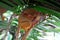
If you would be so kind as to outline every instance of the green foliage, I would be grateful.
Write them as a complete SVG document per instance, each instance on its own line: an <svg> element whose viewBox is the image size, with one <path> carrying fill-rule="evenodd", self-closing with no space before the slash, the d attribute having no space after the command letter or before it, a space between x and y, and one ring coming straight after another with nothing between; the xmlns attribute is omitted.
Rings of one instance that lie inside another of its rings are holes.
<svg viewBox="0 0 60 40"><path fill-rule="evenodd" d="M28 39L27 37L27 40L29 39L30 40L30 39L33 40L31 39L38 40L37 36L42 36L38 33L40 32L36 30L32 30Z"/></svg>
<svg viewBox="0 0 60 40"><path fill-rule="evenodd" d="M22 29L21 28L20 33L24 34L25 32L26 31Z"/></svg>
<svg viewBox="0 0 60 40"><path fill-rule="evenodd" d="M13 12L18 15L19 15L22 9L22 7L20 6L18 6L14 8Z"/></svg>
<svg viewBox="0 0 60 40"><path fill-rule="evenodd" d="M59 28L55 28L54 31L56 32L60 32L60 26Z"/></svg>
<svg viewBox="0 0 60 40"><path fill-rule="evenodd" d="M14 18L11 23L12 26L17 26L18 24L18 19L16 18Z"/></svg>
<svg viewBox="0 0 60 40"><path fill-rule="evenodd" d="M6 29L7 28L7 24L9 24L5 21L0 21L0 29Z"/></svg>
<svg viewBox="0 0 60 40"><path fill-rule="evenodd" d="M59 18L60 18L60 12L55 11L41 6L33 6L32 8L36 10L45 14L54 15Z"/></svg>
<svg viewBox="0 0 60 40"><path fill-rule="evenodd" d="M31 39L35 40L38 40L38 36L41 37L43 37L44 36L42 32L40 31L49 32L60 32L60 18L59 20L60 16L60 12L55 11L50 9L44 8L46 7L36 6L29 6L32 8L36 10L45 14L49 14L49 16L52 17L45 20L48 21L44 23L44 21L41 23L39 23L32 29L27 38L27 40L33 40ZM14 32L15 34L16 30L16 29L18 25L18 20L19 19L16 18L12 19L10 31ZM18 15L20 15L21 11L23 10L23 6L22 6L18 5L20 6L15 7L13 11L15 13ZM7 25L8 23L4 21L5 22L0 21L0 28L2 28L6 29L7 27ZM50 25L50 28L48 24L49 24L50 23L54 25L52 26L56 25L56 27L59 27L57 28L52 28ZM23 33L25 32L22 28L20 32ZM54 20L56 22L51 21ZM48 25L45 25L43 24L47 24ZM9 13L8 16L7 17L10 15ZM6 12L8 13L10 12ZM17 1L18 0L16 0L16 1ZM43 0L41 0L41 1L42 1ZM7 14L6 13L6 15L7 15ZM51 16L51 15L52 15L53 16ZM37 31L37 29L38 29L38 30Z"/></svg>

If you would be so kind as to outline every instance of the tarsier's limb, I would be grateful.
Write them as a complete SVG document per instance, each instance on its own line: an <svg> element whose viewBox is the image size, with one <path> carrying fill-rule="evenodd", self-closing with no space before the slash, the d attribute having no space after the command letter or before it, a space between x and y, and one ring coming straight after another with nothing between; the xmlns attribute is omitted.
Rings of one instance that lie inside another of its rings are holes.
<svg viewBox="0 0 60 40"><path fill-rule="evenodd" d="M19 19L18 23L19 21L18 26L19 24L17 31L17 35L15 36L19 36L18 35L20 31L20 29L24 29L25 30L25 34L22 36L22 40L26 40L26 38L29 33L29 32L35 25L36 24L39 22L42 14L41 13L36 11L37 10L31 9L26 9L28 10L24 10L20 16ZM18 40L17 38L15 39Z"/></svg>

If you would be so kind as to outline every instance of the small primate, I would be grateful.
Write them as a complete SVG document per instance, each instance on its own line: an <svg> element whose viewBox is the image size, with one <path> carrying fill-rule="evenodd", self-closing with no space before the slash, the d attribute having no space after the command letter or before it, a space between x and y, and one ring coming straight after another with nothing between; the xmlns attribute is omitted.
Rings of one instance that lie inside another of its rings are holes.
<svg viewBox="0 0 60 40"><path fill-rule="evenodd" d="M26 38L30 31L40 20L41 16L44 17L41 15L43 14L31 8L24 10L20 16L19 16L18 20L18 24L17 35L16 35L17 37L20 31L20 29L24 29L25 30L25 34L22 36L22 40L26 40ZM15 39L17 40L17 38Z"/></svg>

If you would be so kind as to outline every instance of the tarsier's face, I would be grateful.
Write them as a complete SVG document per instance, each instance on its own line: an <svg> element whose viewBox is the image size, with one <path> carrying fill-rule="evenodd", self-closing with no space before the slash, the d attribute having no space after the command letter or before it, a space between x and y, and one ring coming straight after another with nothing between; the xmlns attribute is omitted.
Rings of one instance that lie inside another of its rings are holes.
<svg viewBox="0 0 60 40"><path fill-rule="evenodd" d="M33 19L37 17L36 16L38 15L38 12L36 10L30 9L26 9L28 10L23 11L23 16L29 19L30 20L35 20Z"/></svg>

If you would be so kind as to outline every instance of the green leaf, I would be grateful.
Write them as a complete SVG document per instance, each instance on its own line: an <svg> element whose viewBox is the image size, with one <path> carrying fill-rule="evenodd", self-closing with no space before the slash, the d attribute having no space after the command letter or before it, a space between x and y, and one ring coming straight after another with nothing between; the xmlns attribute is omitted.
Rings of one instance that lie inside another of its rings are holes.
<svg viewBox="0 0 60 40"><path fill-rule="evenodd" d="M55 11L41 6L33 6L32 8L36 10L45 14L53 15L59 18L60 18L60 12Z"/></svg>

